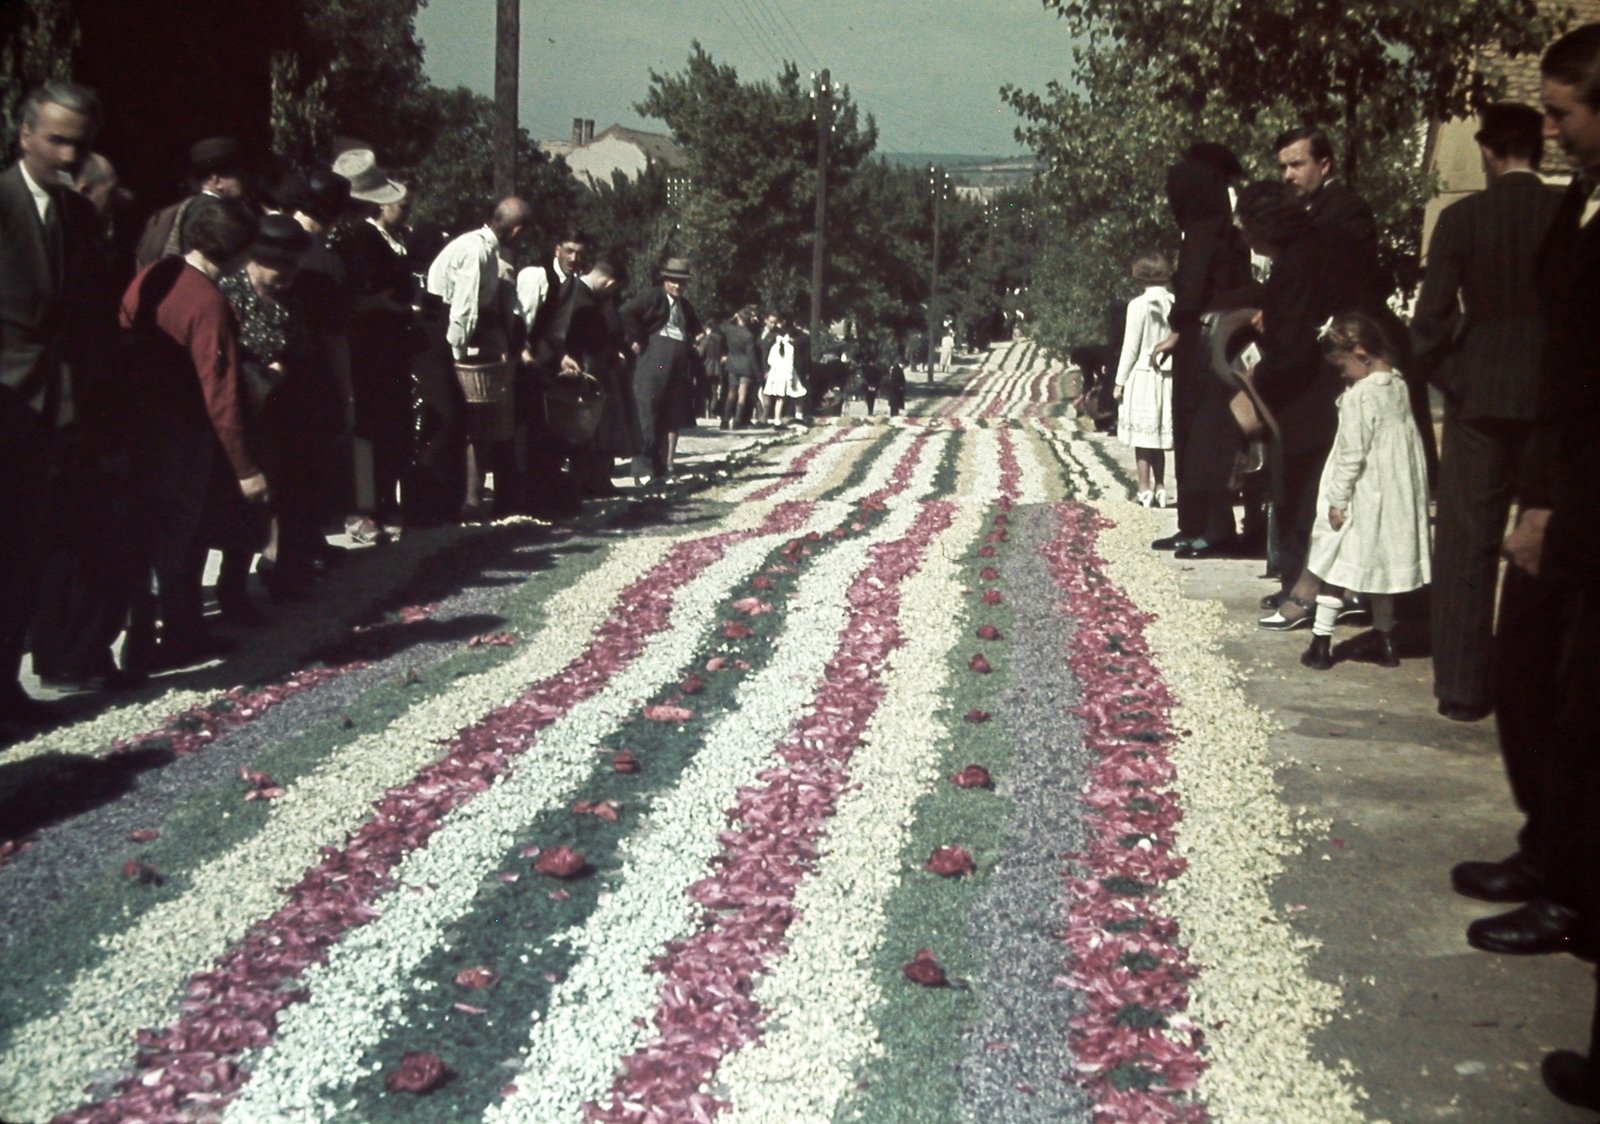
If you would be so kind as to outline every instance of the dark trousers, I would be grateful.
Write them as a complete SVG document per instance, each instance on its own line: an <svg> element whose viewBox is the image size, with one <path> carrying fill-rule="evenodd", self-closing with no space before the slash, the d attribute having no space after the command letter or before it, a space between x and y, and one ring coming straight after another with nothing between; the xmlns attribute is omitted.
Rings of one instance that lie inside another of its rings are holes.
<svg viewBox="0 0 1600 1124"><path fill-rule="evenodd" d="M111 646L123 627L139 575L130 562L128 544L137 533L134 505L137 500L131 454L126 442L108 434L77 429L65 441L60 499L61 509L72 517L56 526L40 588L40 604L30 633L34 670L39 676L82 680L114 669Z"/></svg>
<svg viewBox="0 0 1600 1124"><path fill-rule="evenodd" d="M30 409L12 400L8 390L0 393L0 461L0 697L18 688L21 659L38 602L38 584L56 504L55 497L59 486L60 435L45 427Z"/></svg>
<svg viewBox="0 0 1600 1124"><path fill-rule="evenodd" d="M1304 570L1308 556L1310 536L1317 514L1317 498L1323 465L1329 450L1322 448L1309 453L1284 453L1275 441L1270 456L1272 475L1272 494L1277 534L1277 551L1282 587L1286 591L1292 589Z"/></svg>
<svg viewBox="0 0 1600 1124"><path fill-rule="evenodd" d="M1461 420L1454 410L1446 410L1438 490L1433 569L1432 638L1435 696L1441 700L1474 707L1489 707L1493 701L1493 624L1500 549L1515 488L1518 463L1531 430L1531 423L1500 419Z"/></svg>
<svg viewBox="0 0 1600 1124"><path fill-rule="evenodd" d="M1178 486L1178 533L1191 537L1202 537L1213 543L1228 540L1235 534L1231 492L1228 487L1241 437L1228 406L1232 392L1210 372L1202 334L1197 330L1182 333L1174 357L1173 395L1174 465Z"/></svg>

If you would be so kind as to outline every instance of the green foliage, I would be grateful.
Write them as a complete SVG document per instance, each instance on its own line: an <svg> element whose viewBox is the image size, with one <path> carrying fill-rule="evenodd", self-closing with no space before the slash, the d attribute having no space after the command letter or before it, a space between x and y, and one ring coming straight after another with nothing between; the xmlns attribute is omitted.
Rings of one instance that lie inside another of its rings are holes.
<svg viewBox="0 0 1600 1124"><path fill-rule="evenodd" d="M649 283L652 268L664 259L678 230L678 213L669 205L667 175L662 167L652 164L637 179L631 180L620 170L614 171L611 182L597 182L588 190L578 190L575 224L596 240L599 249L619 252L626 256L634 292Z"/></svg>
<svg viewBox="0 0 1600 1124"><path fill-rule="evenodd" d="M1422 128L1430 118L1465 112L1497 92L1497 75L1476 65L1490 46L1512 55L1537 49L1554 28L1530 0L1486 0L1445 6L1422 0L1365 0L1336 6L1281 0L1041 0L1069 22L1081 39L1070 83L1051 83L1042 95L1008 87L1002 94L1027 123L1018 133L1047 163L1039 188L1045 228L1028 308L1041 341L1061 355L1072 345L1104 342L1107 306L1133 295L1125 273L1132 258L1149 247L1175 252L1179 238L1164 201L1164 172L1190 142L1206 140L1227 144L1239 154L1250 178L1275 176L1272 142L1282 130L1304 123L1326 128L1340 154L1339 170L1372 204L1380 226L1380 252L1387 274L1401 288L1415 282L1424 204L1435 188L1422 166Z"/></svg>
<svg viewBox="0 0 1600 1124"><path fill-rule="evenodd" d="M494 203L492 146L493 101L464 87L449 91L429 87L426 93L429 115L435 123L432 144L414 167L397 171L416 191L415 221L435 223L453 235L485 224ZM530 204L535 214L535 229L525 244L528 253L542 257L558 230L569 223L579 189L562 161L552 159L540 150L525 130L519 130L516 193Z"/></svg>
<svg viewBox="0 0 1600 1124"><path fill-rule="evenodd" d="M8 145L20 126L19 111L23 100L33 87L52 79L71 80L73 54L79 40L79 29L70 0L15 0L0 8L0 132Z"/></svg>

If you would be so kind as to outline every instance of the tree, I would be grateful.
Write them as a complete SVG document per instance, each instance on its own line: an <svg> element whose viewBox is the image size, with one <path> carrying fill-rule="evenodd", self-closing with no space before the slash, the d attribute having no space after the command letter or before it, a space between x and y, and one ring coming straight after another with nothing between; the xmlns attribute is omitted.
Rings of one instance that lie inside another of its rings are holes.
<svg viewBox="0 0 1600 1124"><path fill-rule="evenodd" d="M699 287L709 310L720 311L742 305L754 290L769 304L796 315L802 307L809 269L816 182L814 163L817 136L811 95L792 62L773 81L741 82L733 66L720 65L695 41L686 70L669 76L651 72L651 88L635 109L643 115L663 120L689 155L691 186L682 214L682 249L697 261ZM850 183L876 143L876 127L869 117L863 127L847 87L835 89L829 164L830 201L850 190ZM829 251L828 293L833 292L835 255ZM847 238L844 227L829 234L830 248ZM825 300L825 316L835 318L845 310Z"/></svg>
<svg viewBox="0 0 1600 1124"><path fill-rule="evenodd" d="M42 82L55 79L68 80L72 77L73 54L79 40L79 29L70 0L18 0L0 9L0 128L9 143L20 125L19 109L27 93Z"/></svg>
<svg viewBox="0 0 1600 1124"><path fill-rule="evenodd" d="M619 169L614 171L611 182L597 182L588 190L579 189L575 217L575 224L596 240L598 248L621 253L626 257L634 289L649 284L651 269L666 256L679 227L679 215L669 204L667 175L660 166L652 164L634 181Z"/></svg>

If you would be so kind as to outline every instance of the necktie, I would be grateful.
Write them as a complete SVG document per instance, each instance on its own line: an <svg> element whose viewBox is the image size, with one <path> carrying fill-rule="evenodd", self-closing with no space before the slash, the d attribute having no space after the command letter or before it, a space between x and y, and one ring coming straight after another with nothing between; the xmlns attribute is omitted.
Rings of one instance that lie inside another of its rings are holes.
<svg viewBox="0 0 1600 1124"><path fill-rule="evenodd" d="M61 205L55 191L49 191L50 200L46 210L44 222L44 238L47 258L51 274L52 289L59 291L63 281L63 242L60 209Z"/></svg>

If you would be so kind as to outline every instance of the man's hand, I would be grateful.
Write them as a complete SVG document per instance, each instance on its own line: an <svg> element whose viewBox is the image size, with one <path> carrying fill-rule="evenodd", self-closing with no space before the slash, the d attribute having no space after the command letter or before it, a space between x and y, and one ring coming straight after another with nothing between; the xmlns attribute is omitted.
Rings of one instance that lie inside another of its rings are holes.
<svg viewBox="0 0 1600 1124"><path fill-rule="evenodd" d="M1168 337L1153 348L1150 357L1150 363L1152 367L1160 367L1160 358L1174 351L1179 341L1179 334L1173 331Z"/></svg>
<svg viewBox="0 0 1600 1124"><path fill-rule="evenodd" d="M531 366L535 363L535 357L533 351L529 348L525 347L521 354L521 360L523 364Z"/></svg>
<svg viewBox="0 0 1600 1124"><path fill-rule="evenodd" d="M1117 385L1113 390L1113 400L1120 402L1123 397L1123 387Z"/></svg>
<svg viewBox="0 0 1600 1124"><path fill-rule="evenodd" d="M631 343L631 350L634 355L637 356L641 353L642 349L641 345L637 342Z"/></svg>
<svg viewBox="0 0 1600 1124"><path fill-rule="evenodd" d="M258 473L253 476L239 480L239 486L244 499L250 504L264 504L270 501L271 496L267 479L264 474Z"/></svg>
<svg viewBox="0 0 1600 1124"><path fill-rule="evenodd" d="M581 366L571 355L563 355L560 366L560 374L565 375L574 375L583 373Z"/></svg>
<svg viewBox="0 0 1600 1124"><path fill-rule="evenodd" d="M1339 508L1330 507L1328 514L1329 522L1335 531L1341 530L1345 523L1347 517L1345 512Z"/></svg>
<svg viewBox="0 0 1600 1124"><path fill-rule="evenodd" d="M1541 560L1543 541L1546 525L1551 515L1551 509L1534 508L1522 511L1515 527L1505 539L1502 550L1504 557L1531 576L1538 577Z"/></svg>

